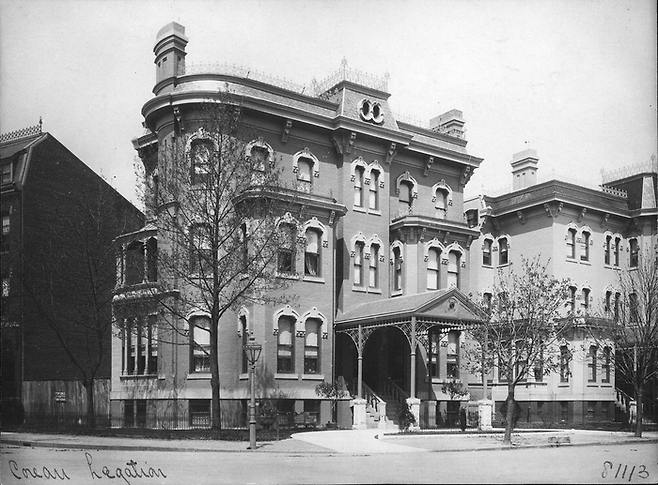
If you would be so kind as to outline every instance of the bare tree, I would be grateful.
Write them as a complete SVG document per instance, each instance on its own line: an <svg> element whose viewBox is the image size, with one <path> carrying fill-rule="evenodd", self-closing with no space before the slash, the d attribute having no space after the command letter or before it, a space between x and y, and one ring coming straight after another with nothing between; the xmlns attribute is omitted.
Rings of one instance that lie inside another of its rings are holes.
<svg viewBox="0 0 658 485"><path fill-rule="evenodd" d="M568 297L568 281L556 279L547 273L547 268L538 257L532 260L522 259L521 273L499 271L491 295L482 299L483 322L470 331L478 346L466 350L467 358L473 371L478 373L494 368L498 370L499 380L507 383L508 395L506 401L506 422L504 443L511 444L511 434L515 424L514 410L516 406L515 391L517 384L533 372L535 376L548 375L559 367L559 355L558 340L564 336L571 325L571 318L564 318L561 311Z"/></svg>
<svg viewBox="0 0 658 485"><path fill-rule="evenodd" d="M295 190L284 187L271 150L244 126L241 110L229 97L220 94L216 96L219 102L201 105L198 112L199 122L187 124L185 132L174 135L161 144L157 173L146 173L149 184L146 191L147 202L154 205L153 212L157 213L159 285L156 296L166 295L159 301L173 318L168 319L172 329L186 336L192 330L192 345L207 356L212 388L211 417L213 429L220 430L220 385L217 341L220 322L227 312L237 312L243 306L289 302L294 297L281 291L288 287L294 278L293 265L298 239L298 230L290 213L295 206ZM187 318L194 311L208 315L208 326L197 327ZM195 337L205 333L206 337L200 339ZM201 339L209 344L200 345Z"/></svg>
<svg viewBox="0 0 658 485"><path fill-rule="evenodd" d="M128 202L120 198L109 185L102 183L82 184L73 191L52 195L58 200L56 212L37 240L26 241L26 245L35 245L31 250L26 250L21 281L25 297L46 331L46 335L51 335L68 358L86 391L87 424L90 428L95 426L94 382L104 365L109 373L112 324L111 300L115 282L115 255L113 240L117 235L134 229L141 224L141 216Z"/></svg>
<svg viewBox="0 0 658 485"><path fill-rule="evenodd" d="M599 348L606 350L605 359L609 358L615 369L615 381L625 383L634 390L637 411L635 427L635 436L642 437L642 421L645 396L648 387L658 379L658 259L649 250L639 254L633 267L620 271L617 290L607 292L603 306L600 324L591 328L591 336Z"/></svg>

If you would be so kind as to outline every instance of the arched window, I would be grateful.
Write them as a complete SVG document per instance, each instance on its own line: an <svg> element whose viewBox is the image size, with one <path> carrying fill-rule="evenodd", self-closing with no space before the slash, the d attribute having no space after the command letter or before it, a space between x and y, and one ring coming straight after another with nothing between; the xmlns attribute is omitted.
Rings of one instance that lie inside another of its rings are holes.
<svg viewBox="0 0 658 485"><path fill-rule="evenodd" d="M611 290L607 290L605 294L604 312L609 313L612 311L613 301L613 293Z"/></svg>
<svg viewBox="0 0 658 485"><path fill-rule="evenodd" d="M581 237L581 246L580 261L589 261L589 255L590 237L590 233L586 231L583 231Z"/></svg>
<svg viewBox="0 0 658 485"><path fill-rule="evenodd" d="M589 347L588 364L588 382L596 382L597 378L597 347L593 345Z"/></svg>
<svg viewBox="0 0 658 485"><path fill-rule="evenodd" d="M295 252L296 230L294 225L286 223L281 223L279 227L279 246L277 254L277 270L282 273L293 273L296 271L295 264Z"/></svg>
<svg viewBox="0 0 658 485"><path fill-rule="evenodd" d="M568 382L570 374L570 366L571 354L567 346L563 345L560 349L560 382Z"/></svg>
<svg viewBox="0 0 658 485"><path fill-rule="evenodd" d="M394 291L402 291L402 256L400 247L393 247L394 271Z"/></svg>
<svg viewBox="0 0 658 485"><path fill-rule="evenodd" d="M354 248L354 266L353 270L354 276L354 286L363 286L364 284L363 266L364 256L364 251L365 243L361 241L356 241Z"/></svg>
<svg viewBox="0 0 658 485"><path fill-rule="evenodd" d="M482 264L485 266L492 266L492 240L488 239L485 239L482 248Z"/></svg>
<svg viewBox="0 0 658 485"><path fill-rule="evenodd" d="M440 288L440 260L441 252L439 248L433 247L428 250L427 277L427 290L436 290Z"/></svg>
<svg viewBox="0 0 658 485"><path fill-rule="evenodd" d="M308 228L306 231L306 244L304 264L305 271L305 275L312 276L321 276L321 234L315 228Z"/></svg>
<svg viewBox="0 0 658 485"><path fill-rule="evenodd" d="M576 312L576 302L577 288L574 286L570 286L569 289L569 307L572 312Z"/></svg>
<svg viewBox="0 0 658 485"><path fill-rule="evenodd" d="M191 141L190 148L191 170L191 184L207 184L208 182L211 170L211 156L213 149L213 145L211 141L206 139L195 139Z"/></svg>
<svg viewBox="0 0 658 485"><path fill-rule="evenodd" d="M206 316L195 316L190 318L189 323L190 345L190 372L197 373L210 373L210 318Z"/></svg>
<svg viewBox="0 0 658 485"><path fill-rule="evenodd" d="M139 284L144 282L144 244L140 241L133 241L125 248L125 285L132 285Z"/></svg>
<svg viewBox="0 0 658 485"><path fill-rule="evenodd" d="M295 318L287 315L281 315L278 320L277 351L277 373L294 373L294 346L295 324Z"/></svg>
<svg viewBox="0 0 658 485"><path fill-rule="evenodd" d="M639 260L639 245L637 239L634 238L629 240L630 250L630 268L637 268Z"/></svg>
<svg viewBox="0 0 658 485"><path fill-rule="evenodd" d="M584 288L581 290L582 306L585 312L589 311L590 303L590 296L591 290L588 288Z"/></svg>
<svg viewBox="0 0 658 485"><path fill-rule="evenodd" d="M398 198L399 202L400 209L409 209L412 205L412 197L413 185L410 181L402 180L399 185L399 194Z"/></svg>
<svg viewBox="0 0 658 485"><path fill-rule="evenodd" d="M619 292L615 292L614 307L614 320L618 322L620 315L621 295Z"/></svg>
<svg viewBox="0 0 658 485"><path fill-rule="evenodd" d="M379 254L380 250L379 245L375 244L371 244L370 248L369 271L369 288L378 288L379 284L379 277L378 273L379 261Z"/></svg>
<svg viewBox="0 0 658 485"><path fill-rule="evenodd" d="M611 373L611 348L606 346L603 350L603 355L602 372L603 376L602 381L604 383L610 383Z"/></svg>
<svg viewBox="0 0 658 485"><path fill-rule="evenodd" d="M152 282L157 282L157 239L153 237L147 241L145 248L146 252L147 277L147 281Z"/></svg>
<svg viewBox="0 0 658 485"><path fill-rule="evenodd" d="M576 253L576 240L577 230L574 228L569 228L567 235L567 257L570 258L575 259Z"/></svg>
<svg viewBox="0 0 658 485"><path fill-rule="evenodd" d="M509 262L509 255L508 253L509 247L507 238L501 238L498 240L499 252L499 266L507 265Z"/></svg>
<svg viewBox="0 0 658 485"><path fill-rule="evenodd" d="M359 166L354 167L354 206L359 207L363 207L363 194L364 178L364 174L365 170L363 166L357 165Z"/></svg>
<svg viewBox="0 0 658 485"><path fill-rule="evenodd" d="M298 170L297 175L297 180L302 183L308 185L312 185L313 178L313 174L314 162L311 158L304 157L300 157L297 161L297 166Z"/></svg>
<svg viewBox="0 0 658 485"><path fill-rule="evenodd" d="M194 224L190 229L190 270L191 274L209 275L212 269L212 246L211 231L209 226L205 224Z"/></svg>
<svg viewBox="0 0 658 485"><path fill-rule="evenodd" d="M305 323L305 337L304 360L304 374L315 374L320 373L320 335L322 323L319 319L312 318L308 318Z"/></svg>
<svg viewBox="0 0 658 485"><path fill-rule="evenodd" d="M266 146L262 146L254 144L250 149L251 165L254 170L262 172L266 170L267 163L270 157L270 154Z"/></svg>
<svg viewBox="0 0 658 485"><path fill-rule="evenodd" d="M461 254L456 251L450 251L448 255L447 283L448 288L453 287L459 288L460 264Z"/></svg>
<svg viewBox="0 0 658 485"><path fill-rule="evenodd" d="M458 379L459 377L459 343L460 331L450 331L448 334L448 344L446 356L447 364L447 378Z"/></svg>
<svg viewBox="0 0 658 485"><path fill-rule="evenodd" d="M612 236L610 235L606 235L605 239L604 254L604 264L609 265L611 264L611 254L612 240Z"/></svg>
<svg viewBox="0 0 658 485"><path fill-rule="evenodd" d="M244 349L249 340L249 332L248 328L247 319L245 315L241 315L239 318L239 322L241 330L242 346L240 350L241 360L241 372L244 374L248 373L248 369L249 363L246 354L242 349Z"/></svg>
<svg viewBox="0 0 658 485"><path fill-rule="evenodd" d="M445 219L447 216L448 205L449 191L443 188L437 188L435 192L435 201L436 217L440 219Z"/></svg>
<svg viewBox="0 0 658 485"><path fill-rule="evenodd" d="M618 267L620 264L620 256L621 240L620 236L615 238L614 249L614 266Z"/></svg>
<svg viewBox="0 0 658 485"><path fill-rule="evenodd" d="M369 203L368 207L372 210L379 210L379 184L380 174L378 170L371 170L370 173L369 196Z"/></svg>

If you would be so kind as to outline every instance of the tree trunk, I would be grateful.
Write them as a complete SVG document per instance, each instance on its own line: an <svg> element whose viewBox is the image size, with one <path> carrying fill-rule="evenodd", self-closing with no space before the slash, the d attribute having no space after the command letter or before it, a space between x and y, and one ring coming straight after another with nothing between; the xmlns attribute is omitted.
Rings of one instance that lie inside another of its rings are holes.
<svg viewBox="0 0 658 485"><path fill-rule="evenodd" d="M641 386L635 388L636 400L636 413L635 436L638 437L642 437L642 418L643 414L642 410L643 406L643 390Z"/></svg>
<svg viewBox="0 0 658 485"><path fill-rule="evenodd" d="M217 334L217 320L211 322L210 329L210 354L211 380L211 425L213 430L217 432L221 431L220 391L220 385L218 363Z"/></svg>
<svg viewBox="0 0 658 485"><path fill-rule="evenodd" d="M507 404L506 419L505 434L503 444L511 444L511 435L513 428L513 422L515 402L514 396L515 390L514 386L510 385L508 388Z"/></svg>
<svg viewBox="0 0 658 485"><path fill-rule="evenodd" d="M82 382L85 388L87 400L86 406L87 416L87 427L90 429L94 429L96 425L95 415L94 396L94 380L90 379L89 381Z"/></svg>

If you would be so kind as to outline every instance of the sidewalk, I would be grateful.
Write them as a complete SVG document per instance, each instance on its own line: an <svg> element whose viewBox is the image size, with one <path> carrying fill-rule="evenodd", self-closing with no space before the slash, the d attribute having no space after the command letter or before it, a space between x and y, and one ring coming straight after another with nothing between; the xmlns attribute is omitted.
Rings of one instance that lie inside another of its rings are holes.
<svg viewBox="0 0 658 485"><path fill-rule="evenodd" d="M518 431L513 434L511 447L503 445L503 429L488 433L443 431L403 434L398 434L391 430L368 429L364 430L337 430L295 433L290 440L259 442L257 452L290 453L368 455L386 453L432 452L487 450L498 450L560 446L609 445L629 443L658 443L658 432L644 432L642 438L635 438L632 433L582 430L550 430ZM74 449L87 449L198 452L246 452L249 444L241 441L188 440L165 440L27 433L1 432L0 437L3 446L20 446Z"/></svg>

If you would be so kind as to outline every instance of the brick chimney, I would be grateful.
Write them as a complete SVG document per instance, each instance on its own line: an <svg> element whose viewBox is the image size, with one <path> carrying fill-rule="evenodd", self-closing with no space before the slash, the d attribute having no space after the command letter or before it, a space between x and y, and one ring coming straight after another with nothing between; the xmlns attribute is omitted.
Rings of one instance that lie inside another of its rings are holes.
<svg viewBox="0 0 658 485"><path fill-rule="evenodd" d="M433 131L447 134L456 137L463 138L464 132L463 128L465 123L462 111L455 109L453 109L430 120L430 129Z"/></svg>
<svg viewBox="0 0 658 485"><path fill-rule="evenodd" d="M532 149L526 149L524 151L514 154L511 162L513 179L513 191L523 189L536 184L537 182L538 159L536 150Z"/></svg>

